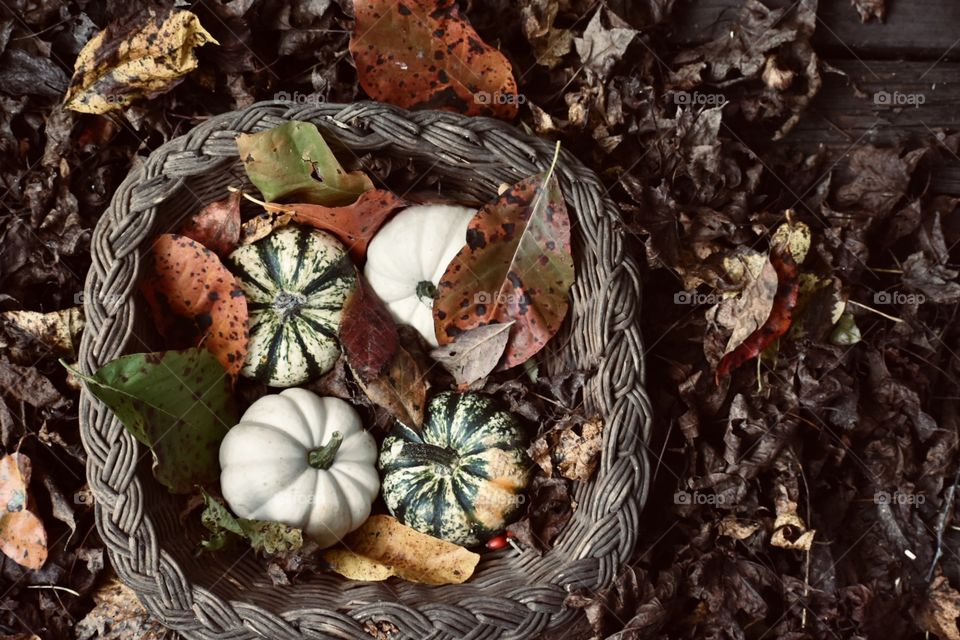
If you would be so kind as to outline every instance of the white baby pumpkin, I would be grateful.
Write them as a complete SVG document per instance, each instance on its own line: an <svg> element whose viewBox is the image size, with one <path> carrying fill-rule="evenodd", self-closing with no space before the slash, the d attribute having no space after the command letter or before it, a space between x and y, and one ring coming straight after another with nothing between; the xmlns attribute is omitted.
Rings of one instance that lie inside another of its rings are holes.
<svg viewBox="0 0 960 640"><path fill-rule="evenodd" d="M466 243L466 234L469 223L476 211L466 207L438 204L412 206L401 211L376 234L368 246L365 276L371 286L385 304L395 320L412 326L434 347L438 346L434 325L432 308L437 286L448 265Z"/></svg>
<svg viewBox="0 0 960 640"><path fill-rule="evenodd" d="M280 393L261 397L252 404L222 441L219 452L222 494L233 512L239 517L277 522L304 529L304 533L323 547L332 545L367 519L380 486L375 464L378 452L374 438L362 428L360 417L348 403L336 397L323 397L302 388L289 388Z"/></svg>

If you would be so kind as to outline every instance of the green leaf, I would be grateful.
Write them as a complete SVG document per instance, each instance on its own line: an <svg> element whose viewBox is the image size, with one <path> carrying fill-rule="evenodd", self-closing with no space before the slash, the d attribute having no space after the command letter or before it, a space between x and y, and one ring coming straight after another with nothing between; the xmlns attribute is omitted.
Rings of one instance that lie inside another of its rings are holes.
<svg viewBox="0 0 960 640"><path fill-rule="evenodd" d="M223 367L210 352L202 348L192 348L187 350L127 355L106 364L91 377L69 369L87 383L89 391L107 405L136 439L151 449L154 457L154 473L158 481L176 493L187 493L196 485L215 481L219 474L218 452L220 443L229 428L236 424L237 418L230 391L230 381Z"/></svg>
<svg viewBox="0 0 960 640"><path fill-rule="evenodd" d="M362 171L346 173L314 124L291 120L276 128L254 134L241 134L237 139L237 147L249 178L269 202L283 199L326 206L343 206L355 202L362 193L373 188L371 180Z"/></svg>
<svg viewBox="0 0 960 640"><path fill-rule="evenodd" d="M279 523L241 518L234 516L220 500L203 491L205 508L201 515L201 522L212 534L208 539L201 541L201 547L208 551L217 551L224 548L237 536L247 539L255 550L273 553L296 550L302 546L303 542L302 530Z"/></svg>
<svg viewBox="0 0 960 640"><path fill-rule="evenodd" d="M853 314L849 312L844 312L835 326L830 336L830 343L841 346L851 346L859 342L862 336L859 328L856 324L855 318Z"/></svg>
<svg viewBox="0 0 960 640"><path fill-rule="evenodd" d="M270 553L275 553L299 549L303 545L302 529L288 526L280 523L245 519L240 518L239 521L250 544L256 550L261 550Z"/></svg>

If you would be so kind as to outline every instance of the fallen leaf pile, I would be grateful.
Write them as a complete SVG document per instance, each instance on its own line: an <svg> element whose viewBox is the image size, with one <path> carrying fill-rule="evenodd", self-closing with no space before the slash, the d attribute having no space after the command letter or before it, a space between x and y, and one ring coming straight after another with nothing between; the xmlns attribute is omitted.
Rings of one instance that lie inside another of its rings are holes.
<svg viewBox="0 0 960 640"><path fill-rule="evenodd" d="M97 531L78 424L78 391L84 384L56 362L75 363L90 291L84 292L93 229L126 175L154 149L213 117L266 99L270 115L317 121L323 131L351 133L365 118L338 120L331 105L375 99L420 110L433 108L505 119L572 154L594 172L621 215L610 226L624 231L625 250L639 260L646 376L653 417L647 499L633 555L606 588L568 593L564 606L584 612L561 630L568 637L648 640L714 637L851 638L958 637L960 550L955 515L958 439L956 306L960 300L956 180L941 167L955 165L960 138L942 105L950 59L935 33L911 41L908 54L892 47L915 4L880 0L776 2L577 1L215 2L165 10L142 0L114 3L36 1L10 4L0 28L0 454L31 460L25 511L42 521L48 557L37 571L16 563L17 547L3 549L0 633L16 638L164 638L114 574ZM547 552L578 509L579 477L608 470L609 440L597 457L582 395L596 363L552 377L541 360L563 337L511 371L495 371L519 322L513 317L478 324L431 354L398 327L397 347L428 368L431 384L471 387L498 396L530 425L531 435L546 452L503 560L519 562L513 548ZM322 146L307 129L249 152L254 173L263 148L287 149L289 163L246 184L239 164L232 184L276 207L271 211L223 190L165 229L205 245L214 256L292 220L287 206L310 205L318 223L341 228L358 255L376 225L342 226L342 211L386 188L409 203L446 199L450 182L422 163L373 150ZM716 366L770 319L780 281L770 255L787 210L810 231L809 252L798 264L796 301L788 329L716 383ZM429 129L440 155L474 145L496 161L529 162L527 150L502 139L495 124L467 130L439 122ZM266 575L277 584L294 584L330 567L309 561L307 542L299 549L271 555ZM387 422L394 417L367 397L344 360L318 384ZM887 91L922 85L927 105L886 109L871 96L881 80ZM185 316L177 326L183 347L207 353L203 322ZM386 117L362 136L414 136L405 123ZM397 635L389 620L369 620L364 627L376 638ZM624 436L623 428L604 415L601 438ZM384 376L384 355L371 353L363 366ZM264 391L240 385L234 390L242 404ZM578 213L570 207L573 254L577 254ZM952 14L933 14L949 34Z"/></svg>

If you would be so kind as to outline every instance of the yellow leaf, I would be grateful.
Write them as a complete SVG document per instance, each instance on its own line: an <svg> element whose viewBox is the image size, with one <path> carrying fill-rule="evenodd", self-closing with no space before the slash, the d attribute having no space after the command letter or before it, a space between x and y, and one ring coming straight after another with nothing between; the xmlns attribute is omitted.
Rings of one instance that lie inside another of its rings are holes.
<svg viewBox="0 0 960 640"><path fill-rule="evenodd" d="M361 527L347 536L340 546L324 551L324 558L336 572L350 579L369 581L383 581L393 575L409 581L437 585L462 583L470 577L479 561L479 555L459 546L416 531L399 523L395 518L383 515L373 515Z"/></svg>
<svg viewBox="0 0 960 640"><path fill-rule="evenodd" d="M793 222L792 220L779 226L775 231L771 239L771 246L784 245L788 247L792 256L797 264L803 263L811 245L812 235L809 226L802 222Z"/></svg>
<svg viewBox="0 0 960 640"><path fill-rule="evenodd" d="M99 114L126 106L138 98L156 96L169 90L179 83L185 75L196 68L198 61L192 49L210 43L219 44L201 25L197 16L189 11L168 11L159 13L152 9L131 19L114 22L87 43L76 60L74 73L64 101L65 107L78 112Z"/></svg>

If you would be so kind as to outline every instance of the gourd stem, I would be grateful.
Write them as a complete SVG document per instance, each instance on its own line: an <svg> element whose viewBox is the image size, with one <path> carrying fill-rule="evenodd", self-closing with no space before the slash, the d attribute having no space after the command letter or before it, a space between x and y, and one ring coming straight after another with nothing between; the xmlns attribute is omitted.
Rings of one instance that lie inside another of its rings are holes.
<svg viewBox="0 0 960 640"><path fill-rule="evenodd" d="M336 454L342 443L343 437L340 431L334 431L329 441L320 447L313 449L308 452L308 464L315 469L327 470L331 466L335 458Z"/></svg>
<svg viewBox="0 0 960 640"><path fill-rule="evenodd" d="M424 280L417 283L416 292L418 298L432 300L436 298L437 294L437 287L429 280Z"/></svg>

